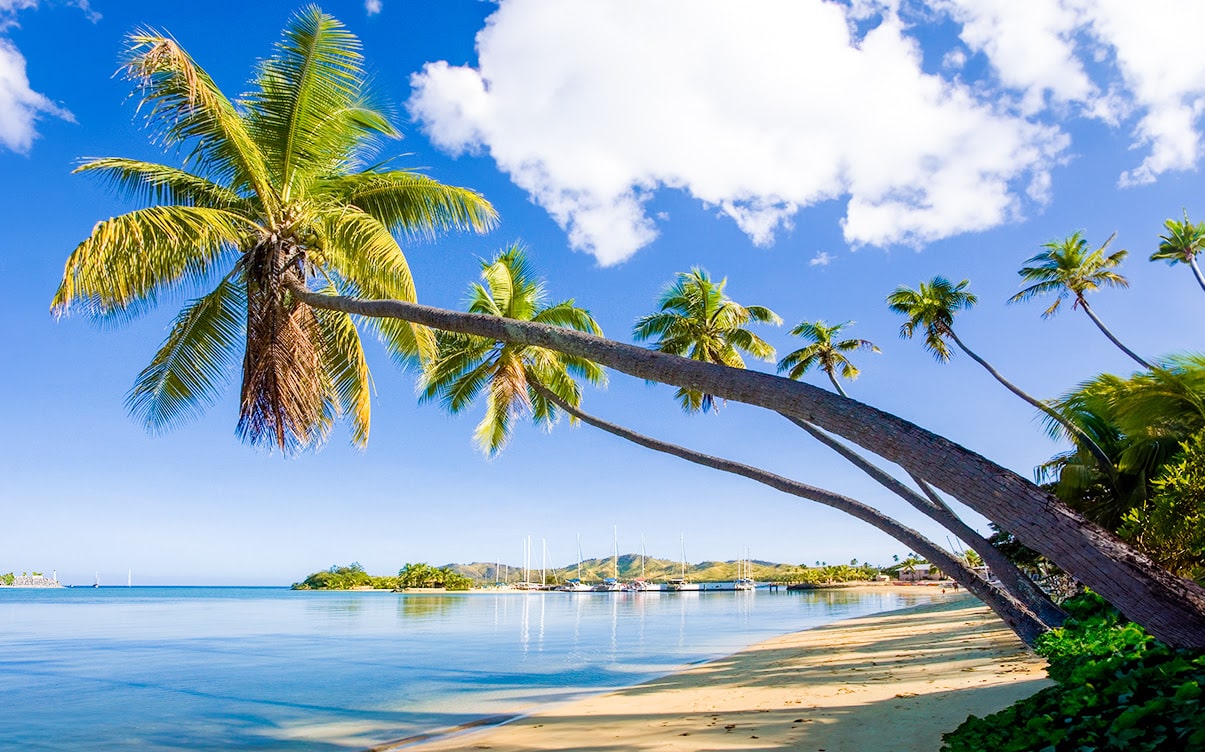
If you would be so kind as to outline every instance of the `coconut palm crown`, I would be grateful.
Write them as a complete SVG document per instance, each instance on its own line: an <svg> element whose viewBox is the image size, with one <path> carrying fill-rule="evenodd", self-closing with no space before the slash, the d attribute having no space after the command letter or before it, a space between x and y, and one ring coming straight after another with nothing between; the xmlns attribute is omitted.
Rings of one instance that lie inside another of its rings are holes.
<svg viewBox="0 0 1205 752"><path fill-rule="evenodd" d="M954 316L958 311L971 309L978 301L976 296L968 291L969 281L964 279L956 285L944 277L936 276L929 282L921 282L915 290L902 285L888 295L887 302L890 310L908 317L900 330L901 338L912 338L918 331L923 333L925 346L939 362L948 362L952 353L947 339L954 336L952 326Z"/></svg>
<svg viewBox="0 0 1205 752"><path fill-rule="evenodd" d="M1104 287L1128 287L1128 279L1114 271L1129 253L1124 249L1105 255L1116 234L1111 235L1100 247L1092 251L1082 233L1078 231L1063 239L1042 244L1043 251L1028 259L1018 272L1024 281L1030 284L1008 299L1008 303L1017 303L1050 294L1055 295L1055 301L1041 314L1045 319L1057 313L1063 301L1073 297L1072 309L1080 308L1109 340L1123 352L1148 370L1151 365L1120 342L1098 317L1086 300L1086 294Z"/></svg>
<svg viewBox="0 0 1205 752"><path fill-rule="evenodd" d="M846 357L846 353L864 350L879 353L880 349L868 340L853 338L835 341L841 330L854 322L848 321L829 326L822 319L814 322L803 321L790 331L792 335L802 337L811 344L790 353L778 362L778 373L786 372L791 379L798 380L813 367L818 367L826 373L836 390L843 396L848 396L836 377L838 371L843 378L853 381L861 371Z"/></svg>
<svg viewBox="0 0 1205 752"><path fill-rule="evenodd" d="M184 154L183 168L116 157L85 160L76 171L96 174L120 192L142 201L144 207L100 222L70 255L51 309L58 316L77 310L99 320L128 320L171 293L193 296L180 311L158 353L136 379L126 401L131 414L152 431L164 430L199 414L213 402L241 363L242 381L238 435L250 444L291 452L322 443L336 417L346 415L355 444L368 441L371 380L360 341L361 326L377 333L395 359L405 362L435 354L431 331L399 321L353 320L348 314L313 309L296 301L286 283L304 281L325 292L414 301L416 289L397 238L429 237L446 229L488 230L496 220L494 210L479 194L374 160L380 143L400 135L369 92L359 41L336 20L309 6L290 19L273 54L259 64L248 95L232 102L171 36L149 29L130 34L122 73L141 95L141 109L157 144Z"/></svg>
<svg viewBox="0 0 1205 752"><path fill-rule="evenodd" d="M696 267L689 272L678 273L674 282L667 286L658 300L659 311L640 318L634 326L634 337L638 340L656 339L651 349L682 357L739 368L746 367L740 351L773 363L776 349L744 327L751 322L781 324L782 319L770 309L762 306L742 306L724 294L727 278L715 283L706 270ZM715 405L713 396L696 390L678 388L675 397L686 412L708 411Z"/></svg>
<svg viewBox="0 0 1205 752"><path fill-rule="evenodd" d="M559 407L547 396L548 392L571 406L579 406L582 394L575 377L596 385L606 382L602 368L592 361L540 347L503 343L480 337L441 331L437 332L438 356L428 364L420 382L420 401L439 400L447 411L458 414L485 393L486 411L473 436L480 449L491 457L501 451L511 436L515 419L530 412L537 423L550 427L559 415ZM549 305L544 284L533 275L522 247L514 244L482 264L481 283L471 284L467 304L468 312L564 327L601 336L601 331L588 310L577 307L572 299Z"/></svg>
<svg viewBox="0 0 1205 752"><path fill-rule="evenodd" d="M1205 290L1205 279L1195 257L1205 248L1205 222L1192 224L1185 210L1183 221L1167 220L1164 224L1167 234L1160 237L1161 242L1157 250L1150 257L1150 261L1165 260L1170 264L1183 263L1189 266L1200 286Z"/></svg>

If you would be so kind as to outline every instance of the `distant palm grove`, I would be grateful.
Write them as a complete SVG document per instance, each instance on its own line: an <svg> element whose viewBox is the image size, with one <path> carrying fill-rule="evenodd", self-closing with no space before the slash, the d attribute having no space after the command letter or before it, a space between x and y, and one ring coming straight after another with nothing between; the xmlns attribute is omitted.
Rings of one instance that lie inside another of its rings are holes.
<svg viewBox="0 0 1205 752"><path fill-rule="evenodd" d="M361 339L365 332L380 339L396 362L419 368L422 397L454 412L484 407L474 438L488 455L502 451L520 419L553 426L563 414L628 441L846 512L879 528L974 592L1030 645L1062 625L1067 613L1033 579L1057 573L1100 594L1129 619L1172 648L1205 648L1205 355L1148 353L1139 342L1122 342L1090 304L1089 296L1129 285L1120 270L1128 252L1090 243L1082 231L1046 243L1020 267L1021 290L1008 302L1050 301L1041 316L1078 310L1138 368L1132 374L1092 376L1057 398L1030 395L963 338L955 321L979 304L969 282L938 277L888 292L886 304L903 318L900 336L919 339L939 363L963 353L1044 420L1047 430L1070 448L1041 466L1039 485L931 431L845 395L859 371L853 358L878 352L874 343L849 336L854 323L803 319L790 330L803 344L781 359L759 330L783 321L770 307L731 299L726 280L698 267L675 275L630 332L643 346L604 338L589 311L570 298L554 303L519 246L508 246L482 265L481 280L470 285L468 313L421 305L402 247L413 237L492 229L498 219L484 196L378 160L377 152L399 133L373 95L357 39L339 22L311 6L291 18L274 52L259 62L249 95L231 101L169 34L146 30L130 36L122 72L134 88L156 143L183 155L183 167L116 157L87 160L79 167L142 205L98 224L70 254L50 308L57 315L79 313L101 322L126 321L180 290L188 297L153 360L136 376L127 403L131 416L156 433L199 416L233 379L241 389L235 434L249 445L293 453L322 446L336 420L345 420L358 446L370 439L371 378ZM986 581L957 553L855 498L631 431L582 410L583 385L603 383L607 370L674 386L678 406L692 414L735 403L776 413L936 521L988 563L998 578ZM1151 242L1150 260L1185 266L1205 290L1198 264L1205 228L1185 216L1165 222L1166 234ZM459 586L449 572L412 564L398 574L397 587ZM310 586L373 587L373 579L355 565L316 573ZM954 500L992 520L998 549L958 518ZM776 364L779 376L746 368L745 357ZM832 391L802 381L818 370Z"/></svg>

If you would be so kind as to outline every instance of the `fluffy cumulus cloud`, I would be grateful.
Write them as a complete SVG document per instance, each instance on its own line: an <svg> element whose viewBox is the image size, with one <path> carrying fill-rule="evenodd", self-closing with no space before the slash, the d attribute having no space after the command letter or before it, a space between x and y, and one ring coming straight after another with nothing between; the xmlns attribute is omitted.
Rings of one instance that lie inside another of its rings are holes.
<svg viewBox="0 0 1205 752"><path fill-rule="evenodd" d="M379 14L382 10L382 0L365 0L365 9L368 16Z"/></svg>
<svg viewBox="0 0 1205 752"><path fill-rule="evenodd" d="M1005 90L1015 92L1031 115L1047 105L1070 105L1086 115L1129 130L1136 148L1146 153L1139 164L1118 177L1122 186L1153 182L1162 172L1195 168L1202 155L1200 125L1205 109L1205 46L1177 41L1205 25L1205 4L1197 0L1029 0L930 0L930 5L962 25L961 38L970 50L985 55Z"/></svg>
<svg viewBox="0 0 1205 752"><path fill-rule="evenodd" d="M32 89L26 71L26 61L17 47L6 37L0 35L0 146L19 153L27 153L37 135L36 124L41 117L50 116L72 120L71 113ZM0 0L0 34L17 24L17 11L37 8L35 0ZM86 2L79 4L81 8L90 13Z"/></svg>
<svg viewBox="0 0 1205 752"><path fill-rule="evenodd" d="M1201 27L1205 8L1199 0L1024 0L929 0L927 9L894 0L759 0L750 4L711 0L502 0L477 38L478 64L474 67L432 62L414 77L409 109L435 144L451 153L486 153L564 228L573 247L594 254L603 265L621 262L657 236L657 223L645 209L656 190L679 189L730 218L757 244L767 244L790 227L803 208L831 199L846 202L843 231L850 245L916 245L1009 222L1050 198L1053 169L1069 150L1066 121L1092 117L1133 130L1135 145L1148 151L1122 183L1139 183L1196 164L1205 77L1205 46L1188 45L1169 56L1159 30ZM953 21L959 37L926 30L942 18Z"/></svg>

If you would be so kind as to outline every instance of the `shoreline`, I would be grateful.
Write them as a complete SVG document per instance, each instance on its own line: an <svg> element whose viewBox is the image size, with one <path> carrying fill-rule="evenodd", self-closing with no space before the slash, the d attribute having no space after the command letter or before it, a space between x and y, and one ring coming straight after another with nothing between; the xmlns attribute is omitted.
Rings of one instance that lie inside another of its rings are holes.
<svg viewBox="0 0 1205 752"><path fill-rule="evenodd" d="M887 738L896 752L937 752L942 733L951 731L969 715L988 715L1047 686L1044 661L1033 654L985 606L961 590L940 601L841 621L765 640L725 657L682 667L672 673L629 687L564 702L538 706L531 713L493 718L374 746L370 752L447 752L465 749L488 749L498 752L557 750L663 749L667 750L777 748L855 752L881 748Z"/></svg>

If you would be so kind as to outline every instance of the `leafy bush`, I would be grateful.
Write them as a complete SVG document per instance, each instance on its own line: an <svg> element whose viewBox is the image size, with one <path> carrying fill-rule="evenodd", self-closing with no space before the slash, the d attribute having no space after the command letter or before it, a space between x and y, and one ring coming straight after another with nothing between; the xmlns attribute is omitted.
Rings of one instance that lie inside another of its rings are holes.
<svg viewBox="0 0 1205 752"><path fill-rule="evenodd" d="M1150 636L1139 626L1126 622L1098 596L1089 593L1063 604L1072 616L1067 625L1040 638L1036 650L1050 661L1049 675L1057 684L986 718L971 717L953 732L944 735L943 752L1167 752L1205 749L1205 651L1173 650Z"/></svg>

